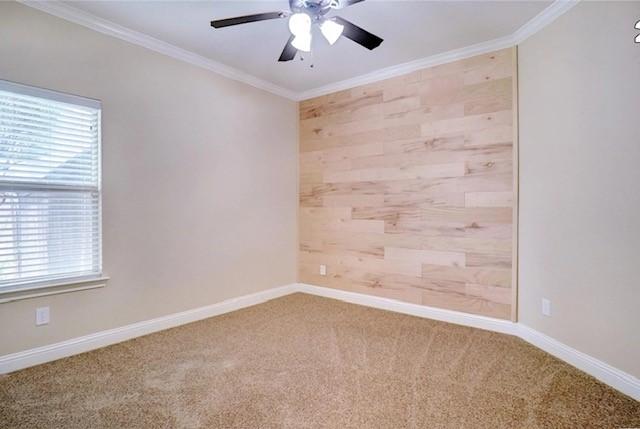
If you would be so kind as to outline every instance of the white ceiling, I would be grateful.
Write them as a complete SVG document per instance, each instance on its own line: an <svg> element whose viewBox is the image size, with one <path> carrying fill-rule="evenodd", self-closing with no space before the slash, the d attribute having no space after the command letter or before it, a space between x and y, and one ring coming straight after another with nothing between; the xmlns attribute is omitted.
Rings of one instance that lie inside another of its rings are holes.
<svg viewBox="0 0 640 429"><path fill-rule="evenodd" d="M329 46L321 36L314 38L313 55L302 60L279 64L277 60L289 35L286 19L258 22L220 29L210 28L209 20L269 11L288 10L288 1L237 1L82 1L64 2L69 6L163 41L211 60L224 64L293 92L299 93L373 72L378 70L511 35L553 2L547 1L383 1L369 0L334 12L384 39L380 48L370 51L342 37L334 46ZM315 68L308 67L312 61Z"/></svg>

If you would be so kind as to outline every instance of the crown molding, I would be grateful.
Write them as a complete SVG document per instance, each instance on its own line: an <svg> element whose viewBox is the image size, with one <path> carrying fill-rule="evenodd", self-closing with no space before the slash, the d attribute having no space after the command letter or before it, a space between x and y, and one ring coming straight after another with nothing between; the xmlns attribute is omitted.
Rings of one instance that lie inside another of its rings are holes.
<svg viewBox="0 0 640 429"><path fill-rule="evenodd" d="M237 69L207 58L150 36L119 25L58 1L18 0L22 4L91 29L98 32L132 43L173 58L208 70L233 80L238 81L285 98L296 100L298 96L295 92Z"/></svg>
<svg viewBox="0 0 640 429"><path fill-rule="evenodd" d="M381 69L359 76L298 93L298 100L300 101L363 85L406 74L422 69L448 63L515 46L542 29L576 5L581 0L555 0L554 2L510 35L488 41L405 63Z"/></svg>
<svg viewBox="0 0 640 429"><path fill-rule="evenodd" d="M407 74L422 69L448 63L514 46L512 35L473 45L439 54L381 69L365 74L298 93L298 100L300 101L317 97L371 83Z"/></svg>
<svg viewBox="0 0 640 429"><path fill-rule="evenodd" d="M300 101L410 73L417 70L463 59L518 45L576 5L581 0L557 0L510 35L409 62L381 69L365 74L305 91L297 92L277 85L237 69L207 58L150 36L130 29L57 1L29 0L17 0L22 4L103 33L211 71L226 77L295 101Z"/></svg>
<svg viewBox="0 0 640 429"><path fill-rule="evenodd" d="M578 4L580 0L555 0L554 2L526 23L512 34L513 42L514 45L519 44L545 27L562 15Z"/></svg>

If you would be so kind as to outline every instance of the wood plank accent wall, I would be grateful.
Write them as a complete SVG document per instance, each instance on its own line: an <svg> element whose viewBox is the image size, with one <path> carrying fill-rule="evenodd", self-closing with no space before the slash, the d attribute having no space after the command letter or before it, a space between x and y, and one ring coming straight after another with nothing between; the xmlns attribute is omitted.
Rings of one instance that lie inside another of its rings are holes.
<svg viewBox="0 0 640 429"><path fill-rule="evenodd" d="M517 145L514 120L517 110L515 102L515 47L423 70L403 76L304 101L300 105L299 281L307 283L397 299L409 302L507 319L515 317L514 250L517 182L514 178L514 162ZM327 276L321 276L318 269L322 263L327 266Z"/></svg>

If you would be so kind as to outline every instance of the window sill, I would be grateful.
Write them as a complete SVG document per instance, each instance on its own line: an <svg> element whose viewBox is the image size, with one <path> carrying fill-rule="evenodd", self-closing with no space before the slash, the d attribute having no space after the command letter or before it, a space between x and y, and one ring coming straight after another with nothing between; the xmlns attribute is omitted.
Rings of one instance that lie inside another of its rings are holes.
<svg viewBox="0 0 640 429"><path fill-rule="evenodd" d="M96 276L53 280L46 282L38 282L22 284L18 286L12 286L5 288L0 288L0 304L26 299L72 292L100 288L105 287L109 277L104 275Z"/></svg>

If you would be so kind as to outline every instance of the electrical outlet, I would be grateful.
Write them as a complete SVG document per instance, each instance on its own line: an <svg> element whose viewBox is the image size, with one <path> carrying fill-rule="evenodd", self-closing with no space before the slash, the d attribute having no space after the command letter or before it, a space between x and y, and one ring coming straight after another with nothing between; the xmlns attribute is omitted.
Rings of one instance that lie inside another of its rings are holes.
<svg viewBox="0 0 640 429"><path fill-rule="evenodd" d="M320 265L319 271L320 275L325 276L326 276L327 272L326 267L326 265Z"/></svg>
<svg viewBox="0 0 640 429"><path fill-rule="evenodd" d="M36 326L46 325L49 324L50 318L50 308L48 307L41 307L36 309Z"/></svg>
<svg viewBox="0 0 640 429"><path fill-rule="evenodd" d="M542 306L541 310L543 315L546 316L551 316L551 302L550 300L546 298L542 298Z"/></svg>

